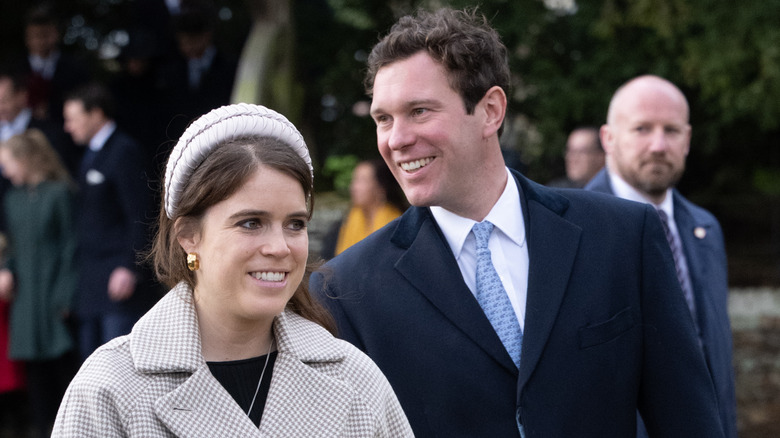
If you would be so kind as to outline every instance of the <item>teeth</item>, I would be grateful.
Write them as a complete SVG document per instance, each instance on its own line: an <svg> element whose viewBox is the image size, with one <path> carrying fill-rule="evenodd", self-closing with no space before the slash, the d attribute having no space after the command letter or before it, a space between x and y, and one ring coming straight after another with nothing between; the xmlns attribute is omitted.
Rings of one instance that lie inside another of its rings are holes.
<svg viewBox="0 0 780 438"><path fill-rule="evenodd" d="M434 158L429 157L422 159L405 163L401 163L400 166L404 171L413 171L423 167L430 163Z"/></svg>
<svg viewBox="0 0 780 438"><path fill-rule="evenodd" d="M254 272L250 274L254 277L254 278L265 281L279 282L283 281L285 276L284 272Z"/></svg>

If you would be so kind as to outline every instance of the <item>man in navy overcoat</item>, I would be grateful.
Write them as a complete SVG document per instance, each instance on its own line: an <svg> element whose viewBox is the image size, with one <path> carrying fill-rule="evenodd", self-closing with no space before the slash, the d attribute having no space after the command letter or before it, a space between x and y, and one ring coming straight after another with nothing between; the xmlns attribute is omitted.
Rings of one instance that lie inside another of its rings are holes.
<svg viewBox="0 0 780 438"><path fill-rule="evenodd" d="M366 85L373 98L370 113L377 126L378 149L414 206L398 219L339 255L311 277L311 290L333 312L341 336L367 352L389 379L418 437L635 437L637 409L641 412L653 437L722 437L713 386L674 272L672 257L657 214L651 207L585 191L546 188L505 167L498 140L506 111L509 80L506 51L496 32L475 12L444 10L401 19L370 54ZM492 263L510 303L503 310L516 314L515 332L523 331L519 365L509 354L476 297L485 291L475 281L476 244L472 226L483 221L495 225L488 244Z"/></svg>

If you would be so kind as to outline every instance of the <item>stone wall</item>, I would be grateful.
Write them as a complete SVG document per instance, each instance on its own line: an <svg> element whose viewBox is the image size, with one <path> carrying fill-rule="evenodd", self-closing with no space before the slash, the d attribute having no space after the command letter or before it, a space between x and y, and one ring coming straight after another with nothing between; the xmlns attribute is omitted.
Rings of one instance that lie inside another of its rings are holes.
<svg viewBox="0 0 780 438"><path fill-rule="evenodd" d="M764 288L762 289L733 289L730 294L729 311L731 320L734 343L734 362L736 377L736 390L738 409L738 428L740 438L773 438L780 437L780 290Z"/></svg>

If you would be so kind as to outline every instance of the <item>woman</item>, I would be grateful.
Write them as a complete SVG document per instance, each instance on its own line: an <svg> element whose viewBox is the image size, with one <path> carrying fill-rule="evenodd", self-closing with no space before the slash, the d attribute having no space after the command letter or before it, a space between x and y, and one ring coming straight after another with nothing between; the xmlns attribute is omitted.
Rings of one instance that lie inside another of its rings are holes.
<svg viewBox="0 0 780 438"><path fill-rule="evenodd" d="M360 161L354 169L349 187L351 206L343 221L335 225L331 231L329 236L325 238L321 255L327 259L337 255L401 215L408 205L402 191L385 163L382 159Z"/></svg>
<svg viewBox="0 0 780 438"><path fill-rule="evenodd" d="M195 121L182 136L168 160L158 234L151 255L159 278L173 289L134 326L130 335L113 340L100 348L87 360L68 390L57 417L53 437L162 436L281 436L312 437L412 436L411 429L389 384L375 365L355 347L335 338L323 327L332 325L326 312L311 299L306 288L308 245L307 227L312 205L311 160L301 135L284 117L261 106L239 104L218 108Z"/></svg>
<svg viewBox="0 0 780 438"><path fill-rule="evenodd" d="M68 321L76 284L75 253L76 246L73 217L73 184L66 169L43 133L35 128L12 137L0 145L0 160L4 175L14 186L4 196L4 209L11 248L9 262L0 272L0 297L11 301L9 336L9 357L23 362L26 371L27 389L30 411L38 436L49 437L61 398L76 371L77 362Z"/></svg>

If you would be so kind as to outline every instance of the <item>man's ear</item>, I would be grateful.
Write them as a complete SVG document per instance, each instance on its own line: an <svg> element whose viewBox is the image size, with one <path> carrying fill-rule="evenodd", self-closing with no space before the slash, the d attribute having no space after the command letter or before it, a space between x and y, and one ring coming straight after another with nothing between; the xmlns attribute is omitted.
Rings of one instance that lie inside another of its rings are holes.
<svg viewBox="0 0 780 438"><path fill-rule="evenodd" d="M478 106L482 107L485 115L485 122L483 136L486 138L496 134L502 125L506 114L507 102L507 98L502 88L498 86L492 86L483 97Z"/></svg>
<svg viewBox="0 0 780 438"><path fill-rule="evenodd" d="M176 219L174 226L174 230L178 243L187 253L196 252L201 238L198 228L194 220L180 217Z"/></svg>
<svg viewBox="0 0 780 438"><path fill-rule="evenodd" d="M608 124L605 124L600 127L599 134L602 147L607 155L611 155L613 151L614 138L614 134L611 128Z"/></svg>

